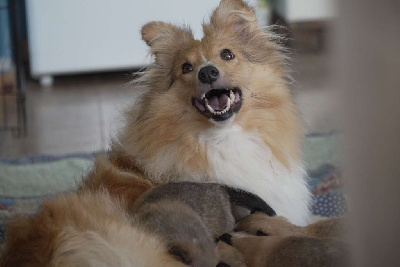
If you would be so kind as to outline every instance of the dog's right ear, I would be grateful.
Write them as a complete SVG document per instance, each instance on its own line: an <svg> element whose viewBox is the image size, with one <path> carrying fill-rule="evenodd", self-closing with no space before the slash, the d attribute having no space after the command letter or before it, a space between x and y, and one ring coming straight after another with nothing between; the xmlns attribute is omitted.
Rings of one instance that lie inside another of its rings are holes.
<svg viewBox="0 0 400 267"><path fill-rule="evenodd" d="M248 41L247 37L250 33L255 31L259 31L258 26L258 22L256 13L254 9L242 0L221 0L220 4L214 11L210 19L210 24L204 24L203 28L205 35L207 35L213 32L224 32L229 31L235 34L240 37L244 40Z"/></svg>
<svg viewBox="0 0 400 267"><path fill-rule="evenodd" d="M153 21L143 26L141 30L142 39L149 45L151 49L151 53L155 55L156 60L156 64L162 65L167 64L170 66L172 62L170 62L173 58L174 53L178 53L181 49L183 45L188 43L194 40L193 34L189 28L180 28L168 23L157 21Z"/></svg>

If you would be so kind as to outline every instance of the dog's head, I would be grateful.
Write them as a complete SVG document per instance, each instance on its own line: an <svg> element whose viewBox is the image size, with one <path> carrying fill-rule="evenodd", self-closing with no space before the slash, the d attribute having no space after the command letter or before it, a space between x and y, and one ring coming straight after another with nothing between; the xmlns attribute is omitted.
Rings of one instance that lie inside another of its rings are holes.
<svg viewBox="0 0 400 267"><path fill-rule="evenodd" d="M158 21L144 25L141 32L143 40L148 44L154 60L152 66L135 82L147 88L136 106L128 115L129 121L127 135L129 140L135 139L133 150L139 150L143 158L152 158L168 147L178 149L183 156L185 166L192 165L199 169L206 168L205 150L193 138L214 127L229 127L234 124L246 131L257 131L277 158L286 165L289 161L287 155L295 158L299 155L302 132L300 121L286 79L287 75L283 50L276 36L269 31L259 28L255 11L241 0L222 0L211 16L209 22L203 24L204 37L200 40L195 39L190 29ZM185 150L197 152L190 156Z"/></svg>
<svg viewBox="0 0 400 267"><path fill-rule="evenodd" d="M183 106L191 106L187 111L198 111L194 116L208 119L212 122L216 123L234 118L244 105L255 106L251 98L256 98L260 86L265 87L272 76L277 76L282 67L282 56L275 42L271 39L271 35L261 31L257 25L257 18L254 10L240 0L223 0L213 14L209 23L203 25L204 33L202 40L195 40L190 29L177 27L163 22L151 22L142 27L142 37L151 48L151 52L155 57L152 79L156 81L153 85L160 90L160 97L167 97L177 101L170 101L169 106L176 106L175 110L181 110Z"/></svg>

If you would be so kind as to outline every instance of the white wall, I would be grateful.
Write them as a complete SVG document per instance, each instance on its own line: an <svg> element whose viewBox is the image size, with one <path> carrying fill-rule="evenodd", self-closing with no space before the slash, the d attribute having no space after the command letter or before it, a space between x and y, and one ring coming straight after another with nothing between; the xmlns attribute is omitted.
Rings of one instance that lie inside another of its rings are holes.
<svg viewBox="0 0 400 267"><path fill-rule="evenodd" d="M160 0L36 0L28 0L26 4L27 8L29 44L30 50L31 72L33 76L51 74L76 73L88 71L119 69L127 69L144 66L149 62L147 45L141 40L140 30L142 26L149 21L158 20L179 24L185 23L191 26L198 38L202 36L202 23L219 4L219 0L176 0L172 1ZM255 4L257 0L249 0L250 3Z"/></svg>
<svg viewBox="0 0 400 267"><path fill-rule="evenodd" d="M334 17L336 13L336 0L277 0L278 11L289 23L306 21L325 20L330 19Z"/></svg>

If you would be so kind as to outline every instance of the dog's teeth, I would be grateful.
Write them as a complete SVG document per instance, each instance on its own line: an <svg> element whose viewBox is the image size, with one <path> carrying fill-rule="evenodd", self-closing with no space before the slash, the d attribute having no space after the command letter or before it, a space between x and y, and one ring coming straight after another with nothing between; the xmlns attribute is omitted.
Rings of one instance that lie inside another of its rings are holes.
<svg viewBox="0 0 400 267"><path fill-rule="evenodd" d="M208 100L206 99L205 98L205 93L203 93L201 97L201 99L203 99Z"/></svg>
<svg viewBox="0 0 400 267"><path fill-rule="evenodd" d="M234 103L235 97L235 95L233 91L231 89L230 91L230 99L232 103Z"/></svg>
<svg viewBox="0 0 400 267"><path fill-rule="evenodd" d="M205 106L206 106L208 110L212 113L215 113L214 109L209 105L208 106L208 102L206 99L205 103L206 102Z"/></svg>
<svg viewBox="0 0 400 267"><path fill-rule="evenodd" d="M229 110L231 105L231 100L232 99L228 98L227 103L225 110Z"/></svg>
<svg viewBox="0 0 400 267"><path fill-rule="evenodd" d="M235 98L235 94L231 91L233 90L228 90L230 91L229 96L229 97L227 100L227 101L226 105L224 109L220 111L216 111L208 104L208 100L209 99L205 98L205 94L203 94L204 102L205 106L209 111L211 114L216 115L220 115L225 114L229 111L232 104Z"/></svg>

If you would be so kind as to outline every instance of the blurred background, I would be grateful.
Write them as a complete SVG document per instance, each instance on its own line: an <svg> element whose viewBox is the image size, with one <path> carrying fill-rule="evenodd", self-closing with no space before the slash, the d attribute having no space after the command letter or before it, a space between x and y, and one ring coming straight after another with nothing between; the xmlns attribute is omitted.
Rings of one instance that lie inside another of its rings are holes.
<svg viewBox="0 0 400 267"><path fill-rule="evenodd" d="M111 140L123 124L122 113L135 99L135 90L127 84L133 79L133 72L149 64L148 50L140 37L140 27L147 22L153 20L190 24L197 38L201 37L201 24L218 4L220 0L176 0L172 1L158 0L137 1L133 0L26 0L0 0L0 245L4 240L4 224L15 214L34 214L44 197L73 189L76 180L93 162L94 153L107 150ZM313 214L325 217L344 215L349 205L352 228L351 234L354 251L354 266L400 266L400 218L399 139L400 121L400 0L354 0L350 1L326 0L248 0L257 10L260 26L275 24L285 26L278 31L288 37L286 45L292 52L293 92L304 117L307 136L304 153L310 179L310 187L315 198L312 210ZM347 192L343 192L343 184L347 185ZM336 153L340 146L343 152Z"/></svg>
<svg viewBox="0 0 400 267"><path fill-rule="evenodd" d="M28 155L47 154L61 154L107 150L111 139L122 124L122 111L131 103L135 93L134 89L124 85L130 81L135 70L145 67L150 61L147 48L140 36L140 27L150 20L160 20L178 24L186 23L192 27L198 39L202 36L201 23L206 20L218 4L218 0L189 1L185 0L166 1L162 0L140 1L125 0L111 1L100 0L70 1L36 0L0 0L1 13L0 22L0 157L15 158ZM292 51L294 83L292 87L304 116L308 133L327 132L337 129L329 115L332 111L332 93L330 89L330 67L326 60L329 44L328 34L335 15L335 0L249 0L250 4L256 7L260 26L275 24L285 26L286 30L278 31L289 38L286 44Z"/></svg>

